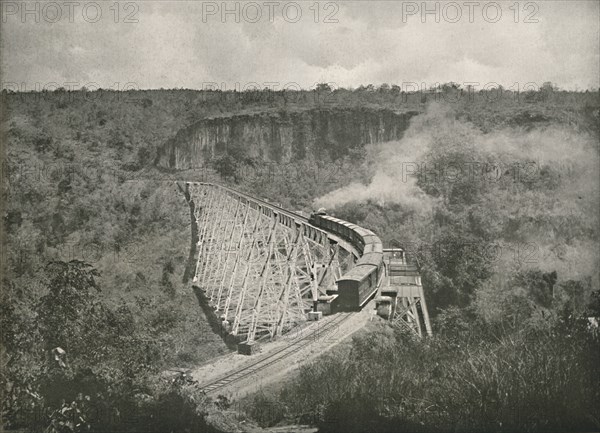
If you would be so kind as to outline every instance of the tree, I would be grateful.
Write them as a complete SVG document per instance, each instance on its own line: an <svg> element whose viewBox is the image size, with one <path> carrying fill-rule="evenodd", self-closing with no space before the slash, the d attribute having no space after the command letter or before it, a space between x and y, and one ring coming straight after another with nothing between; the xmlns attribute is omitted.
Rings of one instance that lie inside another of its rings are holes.
<svg viewBox="0 0 600 433"><path fill-rule="evenodd" d="M332 92L333 90L329 83L319 83L316 85L316 89L315 89L317 93L322 92Z"/></svg>
<svg viewBox="0 0 600 433"><path fill-rule="evenodd" d="M554 91L556 88L552 82L548 81L542 84L541 89L543 91Z"/></svg>
<svg viewBox="0 0 600 433"><path fill-rule="evenodd" d="M378 91L381 93L385 93L389 91L391 87L390 86L389 84L385 83L384 83L380 85Z"/></svg>
<svg viewBox="0 0 600 433"><path fill-rule="evenodd" d="M89 264L78 260L73 260L69 262L57 261L49 262L46 268L49 278L49 293L41 298L38 308L38 313L40 317L41 332L45 342L45 349L50 350L56 347L70 347L81 335L81 322L92 301L92 290L101 291L95 279L100 273ZM83 320L90 320L90 316Z"/></svg>
<svg viewBox="0 0 600 433"><path fill-rule="evenodd" d="M233 177L236 173L238 164L234 157L227 154L213 161L213 165L214 169L221 175L221 177L225 179Z"/></svg>

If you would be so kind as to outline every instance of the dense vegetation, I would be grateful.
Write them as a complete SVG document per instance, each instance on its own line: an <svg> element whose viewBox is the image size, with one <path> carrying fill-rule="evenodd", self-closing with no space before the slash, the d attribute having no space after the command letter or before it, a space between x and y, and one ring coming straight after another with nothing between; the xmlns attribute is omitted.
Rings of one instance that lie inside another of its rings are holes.
<svg viewBox="0 0 600 433"><path fill-rule="evenodd" d="M263 424L300 420L310 412L323 430L499 430L598 429L599 422L598 341L582 318L598 315L598 138L600 134L598 92L572 93L545 86L540 91L523 93L490 91L459 97L461 89L450 83L438 94L403 94L397 86L365 87L353 91L320 86L316 92L201 92L185 90L3 94L3 226L2 355L3 421L6 427L55 432L94 431L192 431L205 428L205 417L216 408L179 381L166 382L159 377L166 368L196 365L228 349L211 328L193 294L182 280L189 244L189 212L184 197L168 179L193 178L215 170L225 181L293 209L307 211L322 204L339 216L373 229L388 243L397 242L409 247L422 263L424 284L435 319L436 337L423 343L385 327L353 343L349 353L335 353L307 369L280 395L259 395L251 414ZM245 158L243 152L220 155L201 172L164 173L153 166L158 149L179 130L202 117L243 112L357 104L421 112L400 142L350 149L338 161L318 161L309 155L284 167ZM435 176L436 168L450 163L490 163L474 176ZM427 163L430 169L408 177L402 163ZM265 418L265 405L277 408Z"/></svg>

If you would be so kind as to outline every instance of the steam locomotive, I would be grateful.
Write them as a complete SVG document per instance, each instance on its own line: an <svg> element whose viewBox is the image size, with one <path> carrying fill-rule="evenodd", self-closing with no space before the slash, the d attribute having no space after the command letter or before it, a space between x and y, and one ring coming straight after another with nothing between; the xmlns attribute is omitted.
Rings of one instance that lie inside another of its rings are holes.
<svg viewBox="0 0 600 433"><path fill-rule="evenodd" d="M375 295L380 280L384 274L383 247L381 240L371 231L348 222L327 215L323 208L311 215L309 219L310 224L323 229L336 235L351 243L360 253L360 257L353 268L344 275L337 281L338 295L332 307L335 311L354 311L359 310Z"/></svg>

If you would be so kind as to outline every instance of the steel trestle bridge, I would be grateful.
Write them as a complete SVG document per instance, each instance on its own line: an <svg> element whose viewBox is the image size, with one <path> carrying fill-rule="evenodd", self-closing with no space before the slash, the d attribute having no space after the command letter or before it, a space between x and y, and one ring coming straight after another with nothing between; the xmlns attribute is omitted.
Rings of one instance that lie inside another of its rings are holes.
<svg viewBox="0 0 600 433"><path fill-rule="evenodd" d="M374 295L382 282L390 279L361 277L369 268L386 269L385 262L380 240L372 232L333 217L308 218L298 213L289 211L274 204L221 185L201 182L178 182L179 188L184 191L192 214L193 285L199 288L221 322L224 331L238 340L241 352L250 354L255 342L276 337L308 320L316 320L322 315L342 311L340 300L352 298L343 290L341 282L352 278L347 275L356 275L357 290ZM419 276L409 304L421 306L424 316L420 317L416 308L410 311L414 314L404 316L404 325L421 334L421 321L425 318L425 328L431 333Z"/></svg>

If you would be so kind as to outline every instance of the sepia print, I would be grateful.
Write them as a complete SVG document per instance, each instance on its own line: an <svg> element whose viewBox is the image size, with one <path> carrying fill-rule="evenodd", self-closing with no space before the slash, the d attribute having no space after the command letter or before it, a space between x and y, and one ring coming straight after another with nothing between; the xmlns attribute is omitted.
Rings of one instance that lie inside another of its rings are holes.
<svg viewBox="0 0 600 433"><path fill-rule="evenodd" d="M600 3L596 1L399 1L1 0L0 60L1 224L0 356L1 430L14 433L444 432L600 432L600 226Z"/></svg>

